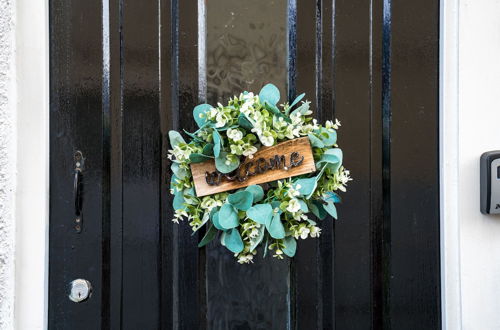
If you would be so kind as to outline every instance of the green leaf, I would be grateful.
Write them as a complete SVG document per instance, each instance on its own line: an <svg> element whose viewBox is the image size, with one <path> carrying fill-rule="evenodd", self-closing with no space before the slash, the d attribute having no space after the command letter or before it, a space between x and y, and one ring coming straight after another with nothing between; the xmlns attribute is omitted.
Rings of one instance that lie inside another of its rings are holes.
<svg viewBox="0 0 500 330"><path fill-rule="evenodd" d="M266 224L270 222L272 217L273 217L273 209L271 205L269 204L257 204L248 209L246 213L248 217L249 218L254 221L261 224Z"/></svg>
<svg viewBox="0 0 500 330"><path fill-rule="evenodd" d="M276 239L281 239L285 237L285 230L283 225L280 219L280 214L277 213L272 217L270 221L266 223L266 227L271 237L275 238Z"/></svg>
<svg viewBox="0 0 500 330"><path fill-rule="evenodd" d="M323 204L323 208L334 218L337 219L337 211L335 206L333 202L328 202L327 204Z"/></svg>
<svg viewBox="0 0 500 330"><path fill-rule="evenodd" d="M253 127L252 123L249 120L242 112L238 117L238 124L242 127L247 130L251 130Z"/></svg>
<svg viewBox="0 0 500 330"><path fill-rule="evenodd" d="M174 185L178 179L178 178L175 174L171 176L170 185L170 189L172 189L174 194L176 194L180 191L176 189L178 188L173 187L175 186Z"/></svg>
<svg viewBox="0 0 500 330"><path fill-rule="evenodd" d="M175 176L181 180L182 180L188 176L188 172L186 169L180 168L180 167L179 163L174 163L176 162L172 163L171 168L172 172L176 175Z"/></svg>
<svg viewBox="0 0 500 330"><path fill-rule="evenodd" d="M234 206L237 209L245 211L249 209L252 206L253 202L253 196L251 192L245 191L240 191L235 193L228 196L228 202Z"/></svg>
<svg viewBox="0 0 500 330"><path fill-rule="evenodd" d="M214 155L215 157L219 157L223 146L223 141L218 131L214 129L213 134L214 147L213 149Z"/></svg>
<svg viewBox="0 0 500 330"><path fill-rule="evenodd" d="M183 204L185 204L185 200L182 192L177 192L174 197L173 202L173 206L174 210L184 209L187 207Z"/></svg>
<svg viewBox="0 0 500 330"><path fill-rule="evenodd" d="M295 182L295 187L297 187L297 185L300 185L299 192L301 196L306 196L306 198L309 198L315 190L317 185L317 181L315 176L311 178L299 179Z"/></svg>
<svg viewBox="0 0 500 330"><path fill-rule="evenodd" d="M278 117L283 117L285 121L291 123L291 119L287 116L284 115L276 106L269 103L270 102L265 101L264 103L264 107Z"/></svg>
<svg viewBox="0 0 500 330"><path fill-rule="evenodd" d="M216 236L218 231L214 225L211 225L202 239L199 243L198 246L200 248L211 242Z"/></svg>
<svg viewBox="0 0 500 330"><path fill-rule="evenodd" d="M200 163L210 159L214 157L207 156L203 154L197 153L191 153L189 157L191 163Z"/></svg>
<svg viewBox="0 0 500 330"><path fill-rule="evenodd" d="M237 169L240 164L240 161L238 157L235 158L235 161L231 162L230 165L226 164L227 159L226 157L228 153L224 151L222 151L219 156L219 157L215 158L215 161L216 169L222 173L229 173Z"/></svg>
<svg viewBox="0 0 500 330"><path fill-rule="evenodd" d="M285 237L284 242L285 247L283 250L283 251L286 255L293 258L296 252L297 244L295 238L288 236L289 237Z"/></svg>
<svg viewBox="0 0 500 330"><path fill-rule="evenodd" d="M326 218L327 214L326 210L323 208L323 204L319 201L317 200L313 200L309 205L309 207L311 211L315 216L321 220L323 220Z"/></svg>
<svg viewBox="0 0 500 330"><path fill-rule="evenodd" d="M219 220L219 213L218 211L214 213L211 218L212 222L216 228L220 230L224 230L224 228L220 225Z"/></svg>
<svg viewBox="0 0 500 330"><path fill-rule="evenodd" d="M268 102L273 105L277 104L280 98L280 94L279 90L275 85L271 84L266 84L261 90L259 94L259 98L262 104L267 101Z"/></svg>
<svg viewBox="0 0 500 330"><path fill-rule="evenodd" d="M244 190L251 192L253 196L253 202L256 203L260 201L264 198L264 192L263 188L259 185L250 185Z"/></svg>
<svg viewBox="0 0 500 330"><path fill-rule="evenodd" d="M244 248L244 244L242 240L239 232L238 229L234 228L227 232L224 240L225 246L232 252L236 254L236 253L240 253Z"/></svg>
<svg viewBox="0 0 500 330"><path fill-rule="evenodd" d="M262 241L264 237L265 233L265 225L264 227L263 225L258 228L259 233L258 234L255 238L251 238L250 241L250 252L254 250Z"/></svg>
<svg viewBox="0 0 500 330"><path fill-rule="evenodd" d="M207 121L206 116L202 118L200 116L201 114L205 115L211 108L214 108L211 105L207 104L199 104L201 105L197 105L193 110L193 116L195 121L200 128L205 125L205 124Z"/></svg>
<svg viewBox="0 0 500 330"><path fill-rule="evenodd" d="M202 154L208 156L214 156L214 144L208 143L210 144L207 144L203 147Z"/></svg>
<svg viewBox="0 0 500 330"><path fill-rule="evenodd" d="M308 137L312 147L323 148L325 146L323 142L317 137L314 134L310 133L309 132Z"/></svg>
<svg viewBox="0 0 500 330"><path fill-rule="evenodd" d="M168 133L171 147L173 148L179 144L182 143L186 143L182 136L181 136L179 132L172 130Z"/></svg>
<svg viewBox="0 0 500 330"><path fill-rule="evenodd" d="M339 169L342 164L342 160L343 156L341 149L337 148L332 148L334 149L329 149L325 151L321 158L316 164L317 168L321 167L321 164L326 163L329 169L335 172Z"/></svg>
<svg viewBox="0 0 500 330"><path fill-rule="evenodd" d="M225 229L229 229L237 227L239 224L238 217L237 213L234 208L231 204L225 203L221 208L219 212L218 213L218 220L221 227Z"/></svg>
<svg viewBox="0 0 500 330"><path fill-rule="evenodd" d="M305 95L305 93L303 93L301 94L295 98L293 102L291 103L289 107L290 109L298 103Z"/></svg>
<svg viewBox="0 0 500 330"><path fill-rule="evenodd" d="M203 213L202 222L195 230L194 229L191 235L195 235L195 233L207 223L210 218L210 216L208 212Z"/></svg>

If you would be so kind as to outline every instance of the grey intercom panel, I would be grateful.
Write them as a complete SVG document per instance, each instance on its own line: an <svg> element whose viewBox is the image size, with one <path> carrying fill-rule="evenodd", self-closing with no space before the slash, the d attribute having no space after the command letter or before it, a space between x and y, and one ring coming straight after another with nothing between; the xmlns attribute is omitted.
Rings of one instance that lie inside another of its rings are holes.
<svg viewBox="0 0 500 330"><path fill-rule="evenodd" d="M480 180L481 212L484 214L500 214L500 151L492 151L482 154L480 161Z"/></svg>

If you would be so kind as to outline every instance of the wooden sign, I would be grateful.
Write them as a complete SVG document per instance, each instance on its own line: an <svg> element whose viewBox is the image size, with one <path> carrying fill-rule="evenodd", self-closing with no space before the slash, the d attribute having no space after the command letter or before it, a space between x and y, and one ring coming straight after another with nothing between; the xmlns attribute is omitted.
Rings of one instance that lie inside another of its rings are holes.
<svg viewBox="0 0 500 330"><path fill-rule="evenodd" d="M296 176L317 171L315 165L309 138L305 137L287 141L271 147L265 147L254 154L252 159L247 157L236 170L228 174L223 174L217 171L215 167L215 161L211 160L201 163L197 163L191 164L191 170L195 186L196 194L199 197L244 187L255 184L259 184Z"/></svg>

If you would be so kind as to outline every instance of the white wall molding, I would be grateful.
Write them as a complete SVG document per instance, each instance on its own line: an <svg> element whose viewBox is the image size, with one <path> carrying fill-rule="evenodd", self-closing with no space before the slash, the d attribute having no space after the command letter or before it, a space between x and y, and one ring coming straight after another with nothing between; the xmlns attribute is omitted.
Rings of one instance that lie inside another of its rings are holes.
<svg viewBox="0 0 500 330"><path fill-rule="evenodd" d="M441 198L441 278L443 329L462 329L461 280L460 251L460 229L458 200L459 192L459 83L459 0L441 0L440 85L440 158L441 170L440 174Z"/></svg>
<svg viewBox="0 0 500 330"><path fill-rule="evenodd" d="M16 38L17 58L17 167L16 227L15 315L15 329L46 329L47 301L48 245L49 160L49 40L48 17L48 0L35 1L31 0L17 0Z"/></svg>

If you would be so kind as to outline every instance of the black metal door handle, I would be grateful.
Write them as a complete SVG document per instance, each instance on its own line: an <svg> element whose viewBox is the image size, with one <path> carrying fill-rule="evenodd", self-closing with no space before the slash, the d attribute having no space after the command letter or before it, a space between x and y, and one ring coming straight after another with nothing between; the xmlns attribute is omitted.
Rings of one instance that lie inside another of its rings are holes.
<svg viewBox="0 0 500 330"><path fill-rule="evenodd" d="M75 215L79 217L81 215L82 209L82 175L80 167L75 169L74 180L74 199Z"/></svg>

